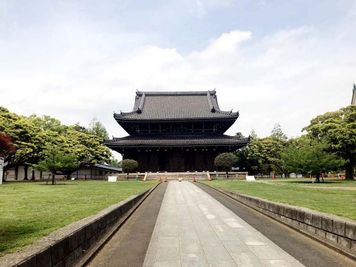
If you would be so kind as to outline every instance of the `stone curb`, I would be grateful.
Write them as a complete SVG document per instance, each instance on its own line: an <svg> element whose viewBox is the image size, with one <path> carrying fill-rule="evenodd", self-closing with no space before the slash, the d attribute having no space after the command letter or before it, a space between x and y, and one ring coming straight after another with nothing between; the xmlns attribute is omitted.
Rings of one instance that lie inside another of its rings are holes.
<svg viewBox="0 0 356 267"><path fill-rule="evenodd" d="M255 197L213 187L204 183L200 183L228 196L239 202L272 218L304 234L353 259L356 260L356 221L349 219L320 212L305 208L290 205L278 203Z"/></svg>
<svg viewBox="0 0 356 267"><path fill-rule="evenodd" d="M71 266L75 265L88 254L96 252L92 250L99 244L103 245L107 239L109 239L137 207L159 184L137 195L134 195L120 202L102 210L96 214L73 223L55 231L47 236L42 238L33 244L27 247L22 251L6 255L0 259L0 266L32 267L53 266ZM105 241L102 240L104 236Z"/></svg>

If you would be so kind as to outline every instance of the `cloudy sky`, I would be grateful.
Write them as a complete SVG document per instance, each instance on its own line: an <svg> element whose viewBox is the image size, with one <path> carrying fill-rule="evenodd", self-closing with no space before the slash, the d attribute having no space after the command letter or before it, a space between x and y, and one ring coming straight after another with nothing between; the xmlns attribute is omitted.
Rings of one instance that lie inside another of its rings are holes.
<svg viewBox="0 0 356 267"><path fill-rule="evenodd" d="M136 90L211 90L216 88L221 109L239 111L241 116L228 133L233 134L240 131L247 136L253 128L259 136L268 135L275 123L279 123L289 136L301 135L300 130L316 115L348 105L351 100L352 87L356 80L356 0L346 0L171 0L134 1L130 0L0 0L0 105L20 114L47 114L58 118L69 125L77 122L86 126L94 116L103 122L111 135L122 136L126 133L117 125L112 116L114 111L131 111Z"/></svg>

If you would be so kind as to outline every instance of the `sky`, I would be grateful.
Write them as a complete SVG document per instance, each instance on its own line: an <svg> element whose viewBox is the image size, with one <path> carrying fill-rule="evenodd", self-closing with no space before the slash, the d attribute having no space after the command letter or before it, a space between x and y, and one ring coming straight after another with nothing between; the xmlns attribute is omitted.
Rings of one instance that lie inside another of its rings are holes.
<svg viewBox="0 0 356 267"><path fill-rule="evenodd" d="M356 80L356 0L179 0L175 1L93 0L0 0L0 105L20 114L51 115L66 124L80 123L86 127L94 117L102 122L111 136L126 136L125 131L113 120L113 113L132 110L136 90L153 91L217 90L220 109L239 111L240 117L227 133L232 135L239 131L248 136L252 129L261 137L269 135L274 125L278 123L289 137L302 135L301 130L317 115L349 105L351 101L352 87Z"/></svg>

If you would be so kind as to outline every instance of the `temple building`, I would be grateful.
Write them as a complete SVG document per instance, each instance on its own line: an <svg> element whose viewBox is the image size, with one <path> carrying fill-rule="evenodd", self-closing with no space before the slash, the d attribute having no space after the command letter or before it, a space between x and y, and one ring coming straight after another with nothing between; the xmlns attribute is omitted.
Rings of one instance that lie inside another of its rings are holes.
<svg viewBox="0 0 356 267"><path fill-rule="evenodd" d="M157 172L172 171L176 172L185 171L202 171L215 170L214 160L217 155L223 152L232 152L248 144L248 139L225 135L224 134L233 124L239 116L238 112L220 110L217 100L216 91L153 92L145 92L137 91L133 111L127 112L115 113L114 117L117 122L130 136L108 140L104 143L110 148L121 153L124 159L133 159L139 162L139 171L148 171Z"/></svg>

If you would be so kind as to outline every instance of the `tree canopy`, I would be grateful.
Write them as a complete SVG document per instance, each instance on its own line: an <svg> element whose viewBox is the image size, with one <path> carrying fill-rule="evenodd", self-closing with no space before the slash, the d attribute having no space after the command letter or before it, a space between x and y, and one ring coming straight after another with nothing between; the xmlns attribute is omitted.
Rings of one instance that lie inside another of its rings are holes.
<svg viewBox="0 0 356 267"><path fill-rule="evenodd" d="M285 147L287 142L287 137L283 132L279 124L276 124L273 129L270 136L263 138L258 138L256 134L250 138L250 142L247 149L248 153L247 157L256 172L267 173L273 172L282 173L284 172L283 163L281 158L281 154Z"/></svg>
<svg viewBox="0 0 356 267"><path fill-rule="evenodd" d="M50 153L48 147L59 147L62 154L66 154L75 155L77 161L81 164L85 164L106 163L110 161L111 156L111 152L106 146L102 144L103 139L89 130L79 125L74 125L70 126L64 125L58 120L49 116L40 116L32 115L28 117L15 114L4 108L0 107L0 133L10 136L16 149L5 156L5 170L23 164L37 164L42 161L47 159Z"/></svg>
<svg viewBox="0 0 356 267"><path fill-rule="evenodd" d="M218 169L225 171L227 175L228 173L237 161L237 157L232 153L222 153L215 157L214 164Z"/></svg>
<svg viewBox="0 0 356 267"><path fill-rule="evenodd" d="M100 138L102 141L107 139L109 138L108 133L106 129L102 123L95 118L90 122L89 129L88 128L89 133L90 133Z"/></svg>
<svg viewBox="0 0 356 267"><path fill-rule="evenodd" d="M47 170L52 173L52 184L55 184L55 174L62 174L68 176L72 173L79 168L80 164L76 154L70 153L63 151L62 147L58 146L47 146L44 151L45 157L33 166L38 169L43 171Z"/></svg>
<svg viewBox="0 0 356 267"><path fill-rule="evenodd" d="M138 168L138 162L136 160L130 159L124 159L123 161L122 159L121 165L122 163L122 168L123 172L127 173L128 175L131 172L133 172L137 170Z"/></svg>
<svg viewBox="0 0 356 267"><path fill-rule="evenodd" d="M14 153L16 150L16 148L13 143L11 137L3 133L0 133L0 157L3 157L11 153Z"/></svg>
<svg viewBox="0 0 356 267"><path fill-rule="evenodd" d="M311 121L309 125L303 129L307 132L310 137L326 144L328 149L340 156L345 160L346 179L353 179L355 165L356 149L356 106L349 106L336 111L327 113L320 115L313 119Z"/></svg>
<svg viewBox="0 0 356 267"><path fill-rule="evenodd" d="M335 154L331 153L327 151L327 144L318 141L307 136L303 136L298 138L292 139L288 142L286 149L282 153L282 161L283 161L285 170L290 173L292 172L304 174L315 175L317 182L320 182L320 174L326 172L338 170L342 165L343 167L344 162L340 157Z"/></svg>

